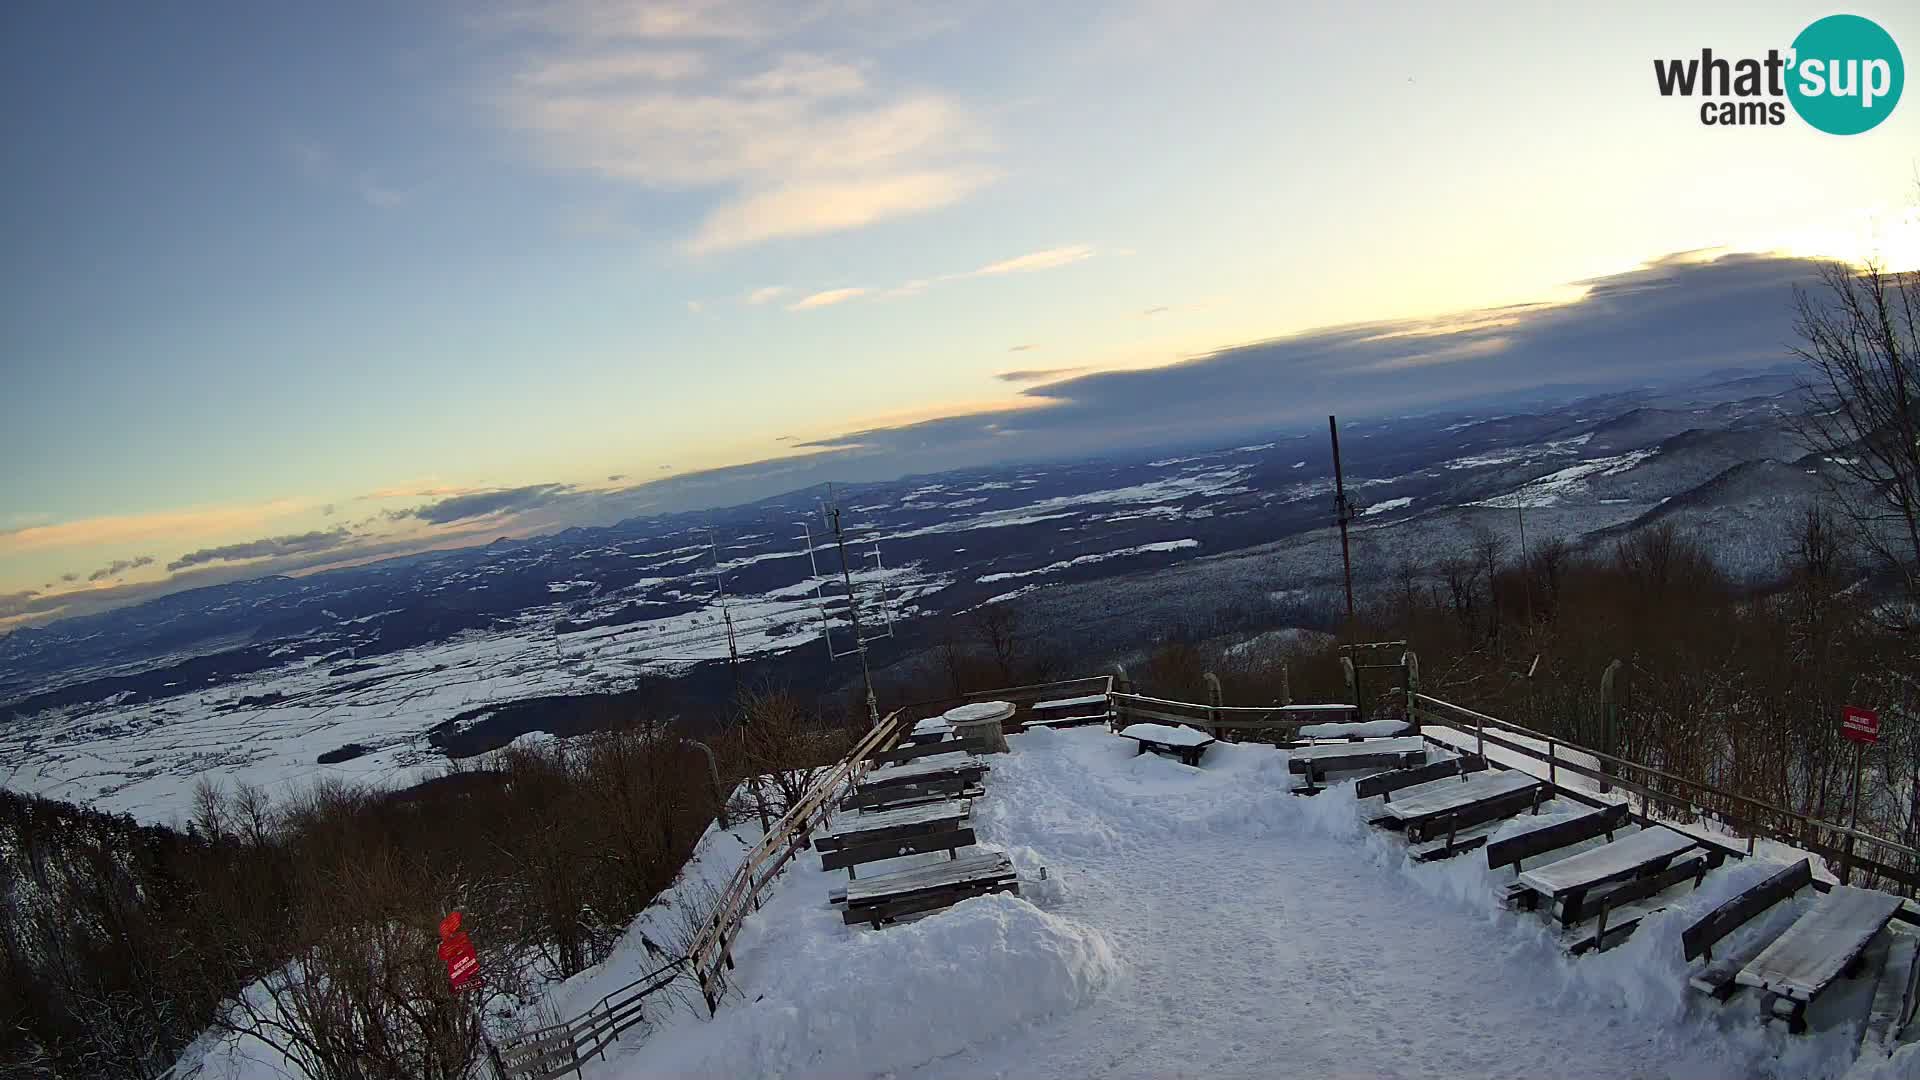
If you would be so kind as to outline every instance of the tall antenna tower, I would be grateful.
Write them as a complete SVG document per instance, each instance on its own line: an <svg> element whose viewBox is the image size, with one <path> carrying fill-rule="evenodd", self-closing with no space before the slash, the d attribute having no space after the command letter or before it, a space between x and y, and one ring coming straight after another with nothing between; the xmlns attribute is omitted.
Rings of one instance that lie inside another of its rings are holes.
<svg viewBox="0 0 1920 1080"><path fill-rule="evenodd" d="M1355 616L1349 537L1349 524L1353 517L1352 509L1345 492L1336 416L1329 415L1329 425L1336 489L1336 512L1339 527L1344 576L1347 618L1350 622Z"/></svg>
<svg viewBox="0 0 1920 1080"><path fill-rule="evenodd" d="M877 697L872 681L868 653L869 643L894 636L894 617L882 578L884 571L877 540L869 540L873 547L865 556L871 558L877 599L872 605L880 616L880 622L870 628L862 616L862 583L855 581L855 564L865 560L848 552L849 543L858 546L858 538L850 539L842 518L842 508L835 502L826 502L820 506L825 527L831 535L839 560L838 583L833 582L832 576L821 573L817 552L812 540L810 527L803 521L800 539L806 543L815 583L816 605L830 659L836 660L851 656L859 657L870 722L877 725L879 721ZM842 634L842 643L836 643L828 590L831 583L843 590L848 625Z"/></svg>

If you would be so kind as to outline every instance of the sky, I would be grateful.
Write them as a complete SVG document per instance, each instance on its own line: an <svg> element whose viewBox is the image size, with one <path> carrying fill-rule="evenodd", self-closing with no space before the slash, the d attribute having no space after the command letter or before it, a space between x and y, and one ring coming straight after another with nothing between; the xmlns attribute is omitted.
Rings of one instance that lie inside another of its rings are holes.
<svg viewBox="0 0 1920 1080"><path fill-rule="evenodd" d="M0 115L7 147L0 256L0 630L185 587L749 498L813 482L1108 449L1176 438L1228 407L1241 427L1392 400L1394 407L1668 361L1770 364L1786 354L1790 290L1816 256L1920 264L1920 100L1862 136L1827 136L1791 118L1784 127L1703 128L1692 103L1656 93L1653 58L1764 54L1833 9L1809 4L1611 5L1585 11L1486 5L1293 5L1180 2L884 4L867 0L540 0L137 5L29 0L0 10ZM1920 12L1877 2L1856 7L1920 56Z"/></svg>

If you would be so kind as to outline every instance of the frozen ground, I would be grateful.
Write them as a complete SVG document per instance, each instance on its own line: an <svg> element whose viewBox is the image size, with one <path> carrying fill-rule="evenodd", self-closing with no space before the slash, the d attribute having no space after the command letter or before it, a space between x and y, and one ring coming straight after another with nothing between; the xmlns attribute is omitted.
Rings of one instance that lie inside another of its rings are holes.
<svg viewBox="0 0 1920 1080"><path fill-rule="evenodd" d="M1852 1062L1858 994L1837 996L1809 1038L1759 1027L1751 995L1723 1007L1687 990L1677 937L1685 923L1774 868L1766 862L1733 862L1647 922L1623 948L1575 961L1536 916L1502 911L1492 897L1509 874L1491 874L1474 854L1441 864L1410 864L1396 839L1368 829L1348 786L1311 799L1288 796L1285 753L1258 746L1216 745L1198 770L1147 754L1097 728L1014 735L1011 754L998 757L974 816L983 843L1008 850L1029 880L1044 863L1049 878L1023 884L1023 898L977 898L919 921L878 932L844 927L825 895L844 875L820 872L811 856L784 879L738 939L736 987L716 1019L682 1009L587 1073L600 1079L675 1075L1004 1077L1834 1077ZM560 1011L591 1001L645 960L635 947L555 998ZM1851 1077L1920 1074L1920 1052L1910 1046L1891 1061L1857 1067Z"/></svg>

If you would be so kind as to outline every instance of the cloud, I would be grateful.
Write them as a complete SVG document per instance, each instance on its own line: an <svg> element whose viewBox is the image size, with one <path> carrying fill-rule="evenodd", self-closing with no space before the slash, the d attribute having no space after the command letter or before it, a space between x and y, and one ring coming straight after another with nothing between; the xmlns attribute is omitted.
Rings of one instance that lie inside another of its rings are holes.
<svg viewBox="0 0 1920 1080"><path fill-rule="evenodd" d="M396 512L396 517L412 517L438 526L477 517L532 510L568 497L573 490L571 484L547 483L458 495L408 510Z"/></svg>
<svg viewBox="0 0 1920 1080"><path fill-rule="evenodd" d="M76 572L69 572L61 575L60 580L65 583L75 583L79 581L82 576Z"/></svg>
<svg viewBox="0 0 1920 1080"><path fill-rule="evenodd" d="M281 500L252 506L197 509L99 517L0 531L0 555L63 549L211 537L261 527L275 519L299 512L305 505L297 500Z"/></svg>
<svg viewBox="0 0 1920 1080"><path fill-rule="evenodd" d="M784 0L749 3L624 4L578 0L524 5L483 27L537 40L505 86L490 95L504 124L524 137L537 160L556 170L587 173L656 190L709 192L716 201L681 244L692 255L726 252L779 239L854 229L952 204L993 182L992 139L974 111L947 93L869 77L880 65L848 51L882 52L915 32L939 27L867 5ZM833 42L833 56L798 46L805 42Z"/></svg>
<svg viewBox="0 0 1920 1080"><path fill-rule="evenodd" d="M352 168L341 162L332 150L312 139L297 137L286 140L286 152L301 175L314 183L350 191L368 205L382 210L395 208L412 197L413 192L394 187L384 182L375 170Z"/></svg>
<svg viewBox="0 0 1920 1080"><path fill-rule="evenodd" d="M704 305L701 301L689 299L684 302L687 310L690 314L698 315L704 313Z"/></svg>
<svg viewBox="0 0 1920 1080"><path fill-rule="evenodd" d="M1011 345L1007 351L1013 353L1029 351L1036 347L1031 344L1023 344Z"/></svg>
<svg viewBox="0 0 1920 1080"><path fill-rule="evenodd" d="M1703 261L1696 256L1659 258L1634 271L1588 282L1584 294L1573 301L1460 313L1440 319L1386 321L1325 328L1185 357L1169 357L1166 366L1121 371L1089 371L1058 381L1039 370L1003 373L1006 382L1038 382L1022 391L1025 407L852 432L806 445L841 457L840 468L866 460L894 475L1004 461L1028 461L1177 443L1201 429L1226 439L1338 413L1376 415L1540 390L1546 383L1586 392L1789 361L1794 285L1811 280L1818 266L1811 260L1748 253Z"/></svg>
<svg viewBox="0 0 1920 1080"><path fill-rule="evenodd" d="M1097 251L1090 245L1073 245L1038 251L989 264L970 272L969 276L990 276L1015 273L1025 273L1059 268L1094 257Z"/></svg>
<svg viewBox="0 0 1920 1080"><path fill-rule="evenodd" d="M1057 379L1087 371L1087 367L1062 367L1064 368L1015 370L997 373L993 377L999 380L1014 383L1031 383Z"/></svg>
<svg viewBox="0 0 1920 1080"><path fill-rule="evenodd" d="M98 569L87 575L87 582L96 582L121 575L128 571L145 567L153 564L155 560L152 556L142 555L132 559L116 560L107 566Z"/></svg>
<svg viewBox="0 0 1920 1080"><path fill-rule="evenodd" d="M627 479L626 474L611 474L606 477L608 482L617 482Z"/></svg>
<svg viewBox="0 0 1920 1080"><path fill-rule="evenodd" d="M787 309L791 311L811 310L835 305L856 299L867 294L869 290L865 288L849 287L813 293L789 305Z"/></svg>
<svg viewBox="0 0 1920 1080"><path fill-rule="evenodd" d="M1145 309L1140 313L1142 317L1149 318L1170 312L1172 309L1165 304Z"/></svg>
<svg viewBox="0 0 1920 1080"><path fill-rule="evenodd" d="M205 564L290 556L334 549L350 541L349 531L344 526L329 530L266 538L192 551L167 564L168 571L176 571Z"/></svg>
<svg viewBox="0 0 1920 1080"><path fill-rule="evenodd" d="M749 293L744 301L748 304L757 306L766 304L776 300L790 291L789 287L781 285L760 287Z"/></svg>

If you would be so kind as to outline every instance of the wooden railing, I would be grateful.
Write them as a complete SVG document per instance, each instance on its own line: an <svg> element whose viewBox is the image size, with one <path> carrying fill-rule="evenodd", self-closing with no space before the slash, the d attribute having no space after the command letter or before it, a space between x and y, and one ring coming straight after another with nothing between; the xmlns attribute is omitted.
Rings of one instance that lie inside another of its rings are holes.
<svg viewBox="0 0 1920 1080"><path fill-rule="evenodd" d="M1278 705L1261 707L1206 705L1135 694L1114 692L1110 696L1115 726L1138 722L1165 723L1210 729L1263 731L1294 735L1300 727L1349 719L1343 713L1359 714L1357 706Z"/></svg>
<svg viewBox="0 0 1920 1080"><path fill-rule="evenodd" d="M680 975L685 963L677 959L603 996L599 1002L574 1019L529 1032L501 1051L501 1063L508 1080L550 1080L570 1072L580 1077L585 1059L596 1054L604 1061L606 1049L621 1033L642 1021L645 999L667 988Z"/></svg>
<svg viewBox="0 0 1920 1080"><path fill-rule="evenodd" d="M1548 764L1549 781L1559 786L1558 773L1565 772L1595 780L1602 791L1615 788L1639 798L1642 817L1651 817L1655 807L1682 820L1711 819L1744 836L1747 852L1753 853L1756 838L1766 838L1821 855L1845 884L1859 870L1864 884L1913 897L1920 895L1920 851L1871 833L1819 819L1584 746L1421 693L1414 694L1414 710L1426 725L1441 725L1474 735L1474 752L1485 759L1487 745Z"/></svg>

